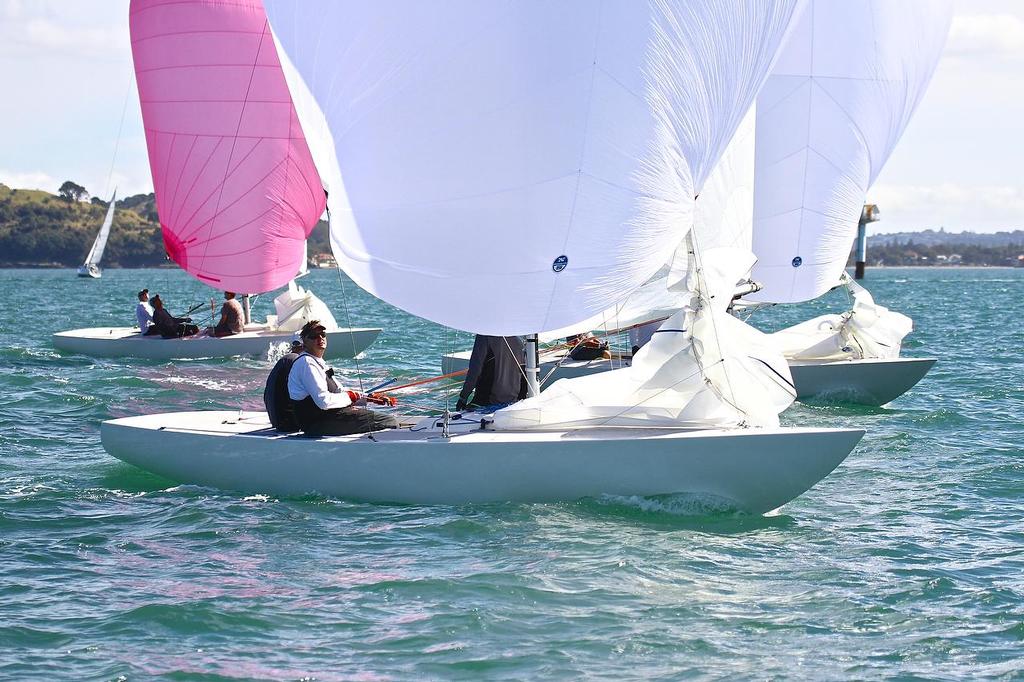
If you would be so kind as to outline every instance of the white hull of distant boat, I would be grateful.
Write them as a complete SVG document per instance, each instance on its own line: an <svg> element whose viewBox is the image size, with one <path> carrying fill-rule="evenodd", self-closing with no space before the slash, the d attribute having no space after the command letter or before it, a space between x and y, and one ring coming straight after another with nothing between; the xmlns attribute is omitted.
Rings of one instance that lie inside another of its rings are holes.
<svg viewBox="0 0 1024 682"><path fill-rule="evenodd" d="M222 337L199 335L165 340L158 335L143 336L133 327L79 329L55 333L52 338L54 347L60 350L101 357L131 357L162 360L249 355L265 356L271 347L291 341L294 332L272 330L256 325L249 325L244 333ZM377 327L329 330L327 358L351 358L362 352L373 343L382 330Z"/></svg>
<svg viewBox="0 0 1024 682"><path fill-rule="evenodd" d="M77 273L78 277L87 278L102 278L102 271L97 265L83 265L78 267Z"/></svg>
<svg viewBox="0 0 1024 682"><path fill-rule="evenodd" d="M568 431L483 431L475 424L446 438L437 430L399 430L315 439L272 432L265 412L211 411L146 415L105 421L101 427L102 445L116 458L178 482L243 492L290 496L312 493L361 501L419 504L455 504L503 501L534 502L568 501L601 495L636 496L690 494L753 513L766 513L796 498L834 470L846 458L863 435L863 430L797 428L687 431L671 429L597 428Z"/></svg>
<svg viewBox="0 0 1024 682"><path fill-rule="evenodd" d="M890 402L909 390L924 377L937 360L933 358L897 358L826 361L788 361L798 400L838 401L877 406ZM559 358L540 362L540 378L548 377L545 387L559 379L579 377L628 365L628 360L612 359L599 359L587 361L566 360L559 365ZM458 372L468 368L470 351L443 355L442 373Z"/></svg>

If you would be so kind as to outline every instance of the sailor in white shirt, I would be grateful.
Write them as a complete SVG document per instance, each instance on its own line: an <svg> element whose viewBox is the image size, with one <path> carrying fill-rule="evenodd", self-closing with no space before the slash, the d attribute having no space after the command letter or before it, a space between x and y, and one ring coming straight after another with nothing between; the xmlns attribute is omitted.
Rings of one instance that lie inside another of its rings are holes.
<svg viewBox="0 0 1024 682"><path fill-rule="evenodd" d="M149 303L148 289L142 289L138 294L138 303L136 309L136 315L141 334L146 334L153 322L153 310Z"/></svg>
<svg viewBox="0 0 1024 682"><path fill-rule="evenodd" d="M398 422L393 417L355 406L358 401L367 401L390 406L396 404L393 398L376 394L362 395L355 391L341 389L333 378L333 370L328 369L323 360L327 345L326 328L315 320L307 323L302 329L301 336L304 351L294 362L289 372L287 385L289 397L293 404L296 418L302 431L308 435L345 435L398 427Z"/></svg>

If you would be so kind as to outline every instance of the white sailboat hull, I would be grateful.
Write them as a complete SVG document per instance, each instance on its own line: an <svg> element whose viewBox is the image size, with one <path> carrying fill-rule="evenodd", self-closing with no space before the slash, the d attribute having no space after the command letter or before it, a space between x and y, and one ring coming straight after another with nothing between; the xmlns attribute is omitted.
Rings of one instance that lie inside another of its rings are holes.
<svg viewBox="0 0 1024 682"><path fill-rule="evenodd" d="M102 278L102 270L97 266L93 266L83 265L78 267L77 273L78 277L87 278Z"/></svg>
<svg viewBox="0 0 1024 682"><path fill-rule="evenodd" d="M884 405L908 391L922 379L936 362L936 358L896 358L829 361L790 361L789 365L799 400L829 400L876 406ZM587 361L566 360L560 365L557 359L542 362L540 366L540 378L551 376L545 383L546 387L558 379L583 376L623 366L623 361L602 359ZM442 362L442 374L468 369L470 351L444 355Z"/></svg>
<svg viewBox="0 0 1024 682"><path fill-rule="evenodd" d="M132 357L161 360L235 356L240 355L266 355L271 346L291 342L294 333L271 330L251 324L245 332L231 336L217 337L202 335L164 340L158 335L142 336L135 327L78 329L56 333L52 338L54 347L60 350L99 357ZM329 330L327 358L353 358L371 345L382 330L377 327Z"/></svg>
<svg viewBox="0 0 1024 682"><path fill-rule="evenodd" d="M826 362L804 361L790 361L789 365L798 395L797 400L831 400L876 406L880 406L890 402L909 390L921 380L936 362L936 358L895 358L881 359L842 360Z"/></svg>
<svg viewBox="0 0 1024 682"><path fill-rule="evenodd" d="M101 428L103 446L115 458L176 481L236 491L291 496L312 493L361 501L419 504L455 504L503 501L536 502L567 501L603 495L637 496L692 494L756 514L769 512L797 497L834 470L846 458L865 432L854 429L771 429L682 431L667 429L609 428L550 432L505 432L473 428L444 439L438 431L391 430L368 435L311 438L272 432L265 413L212 411L149 415L105 421Z"/></svg>

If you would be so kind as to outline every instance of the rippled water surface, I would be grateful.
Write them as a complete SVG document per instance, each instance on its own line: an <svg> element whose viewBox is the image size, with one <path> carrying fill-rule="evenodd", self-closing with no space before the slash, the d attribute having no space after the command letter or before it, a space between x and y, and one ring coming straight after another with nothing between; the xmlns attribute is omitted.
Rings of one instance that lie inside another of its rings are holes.
<svg viewBox="0 0 1024 682"><path fill-rule="evenodd" d="M884 408L794 405L783 417L790 424L864 427L869 432L850 458L826 480L773 516L763 518L711 510L685 498L591 500L566 504L435 507L367 505L325 498L275 499L174 484L109 458L99 443L99 423L110 417L187 408L257 408L268 363L266 359L157 362L97 359L54 351L49 334L72 327L130 324L140 286L159 292L177 314L211 293L177 270L109 271L98 281L78 280L71 271L0 271L0 678L133 679L323 679L778 678L1022 678L1024 665L1024 269L882 269L869 271L868 285L879 302L913 316L917 328L904 345L906 356L939 356L940 362L916 389ZM382 326L386 332L357 362L338 363L351 382L436 375L441 351L471 342L377 302L331 271L315 271L305 282L333 308L341 324ZM837 291L816 304L761 311L753 321L774 329L846 303ZM410 400L415 407L437 407L437 392ZM272 309L266 298L255 305L259 317Z"/></svg>

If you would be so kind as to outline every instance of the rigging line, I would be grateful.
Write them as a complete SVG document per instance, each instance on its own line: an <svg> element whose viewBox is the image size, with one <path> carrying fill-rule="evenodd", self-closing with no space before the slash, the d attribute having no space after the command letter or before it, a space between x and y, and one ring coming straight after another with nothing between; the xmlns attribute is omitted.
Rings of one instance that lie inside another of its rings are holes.
<svg viewBox="0 0 1024 682"><path fill-rule="evenodd" d="M355 335L348 303L347 289L345 283L345 276L339 265L336 268L340 284L341 282L343 307L345 312L346 322L351 347L355 350ZM359 365L358 357L359 353L354 353L353 358L359 385L359 392L363 393L363 380ZM329 205L325 208L328 220L328 230L330 234L331 222L331 214ZM325 189L325 195L327 194Z"/></svg>
<svg viewBox="0 0 1024 682"><path fill-rule="evenodd" d="M698 370L684 377L678 381L666 387L654 394L636 403L626 407L621 411L609 417L597 425L602 426L606 425L613 420L668 391L673 389L680 384L702 374L709 369L721 363L725 360L720 360L705 369L698 364ZM708 382L713 391L714 386ZM743 411L736 408L741 413Z"/></svg>
<svg viewBox="0 0 1024 682"><path fill-rule="evenodd" d="M711 297L704 274L702 258L699 254L699 240L696 230L691 229L688 234L691 239L692 253L696 266L698 299L702 298L702 290L707 296L707 312L714 336L714 342L721 362L724 363L725 357L721 347L720 336L715 319L714 310L712 306ZM726 401L746 416L746 412L735 405L736 395L728 368L724 368L724 373L730 396ZM698 366L702 365L700 358L694 353Z"/></svg>
<svg viewBox="0 0 1024 682"><path fill-rule="evenodd" d="M518 359L508 343L507 337L501 336L511 356L516 362L517 367L520 369L520 373L523 379L529 384L529 380L525 372L524 365L520 364ZM537 365L538 371L540 366L539 357L539 351L537 354ZM538 381L538 391L541 385ZM537 345L535 344L534 348L537 349ZM525 349L525 343L524 345L524 351Z"/></svg>
<svg viewBox="0 0 1024 682"><path fill-rule="evenodd" d="M120 141L122 136L124 121L125 121L127 105L131 92L135 76L134 71L132 71L124 99L122 109L113 155L108 173L104 197L110 195L110 188L113 172L118 154Z"/></svg>

